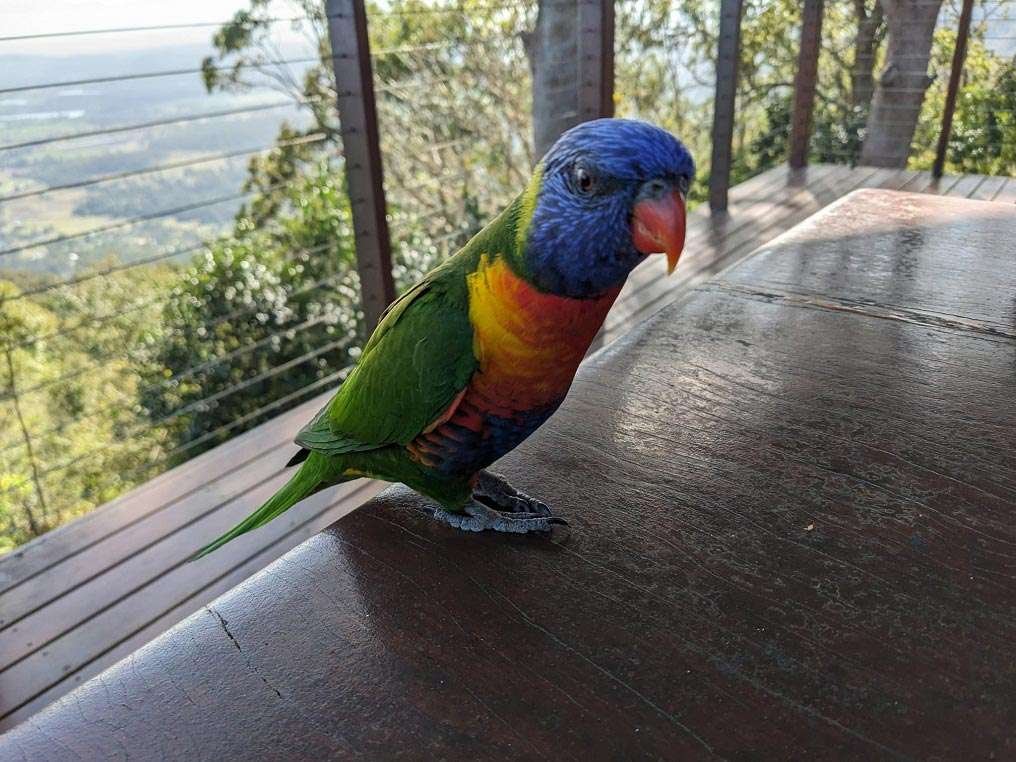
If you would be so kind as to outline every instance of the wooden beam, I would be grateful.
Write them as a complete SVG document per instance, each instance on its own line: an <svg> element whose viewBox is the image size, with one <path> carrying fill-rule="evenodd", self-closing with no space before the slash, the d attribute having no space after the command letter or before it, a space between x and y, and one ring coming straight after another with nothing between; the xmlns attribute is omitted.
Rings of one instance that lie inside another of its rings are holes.
<svg viewBox="0 0 1016 762"><path fill-rule="evenodd" d="M972 16L973 0L964 0L960 17L946 100L943 113L941 128L932 171L934 177L938 178L942 177L958 92L964 64Z"/></svg>
<svg viewBox="0 0 1016 762"><path fill-rule="evenodd" d="M579 0L578 6L579 22L579 120L584 121L604 117L611 117L614 113L613 91L614 85L614 0Z"/></svg>
<svg viewBox="0 0 1016 762"><path fill-rule="evenodd" d="M794 99L789 154L789 163L792 168L801 168L806 166L813 121L813 113L816 91L818 61L820 49L824 0L805 0L802 12L802 21L798 61L794 85Z"/></svg>
<svg viewBox="0 0 1016 762"><path fill-rule="evenodd" d="M328 27L345 159L345 169L355 235L356 254L365 322L369 331L375 326L382 312L395 298L391 261L391 247L387 220L372 68L367 32L367 21L364 0L325 0Z"/></svg>
<svg viewBox="0 0 1016 762"><path fill-rule="evenodd" d="M726 210L731 168L734 115L740 48L740 27L744 0L720 0L720 29L717 54L716 75L716 88L712 134L712 150L709 189L710 208L714 212Z"/></svg>

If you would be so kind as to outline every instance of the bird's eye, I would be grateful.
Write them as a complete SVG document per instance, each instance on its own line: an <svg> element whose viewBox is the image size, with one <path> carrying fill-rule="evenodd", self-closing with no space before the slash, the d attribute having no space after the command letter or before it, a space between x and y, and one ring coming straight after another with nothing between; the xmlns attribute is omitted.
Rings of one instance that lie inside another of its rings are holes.
<svg viewBox="0 0 1016 762"><path fill-rule="evenodd" d="M595 177L585 166L577 165L573 171L573 181L576 191L581 195L587 196L592 194L595 190L597 185Z"/></svg>

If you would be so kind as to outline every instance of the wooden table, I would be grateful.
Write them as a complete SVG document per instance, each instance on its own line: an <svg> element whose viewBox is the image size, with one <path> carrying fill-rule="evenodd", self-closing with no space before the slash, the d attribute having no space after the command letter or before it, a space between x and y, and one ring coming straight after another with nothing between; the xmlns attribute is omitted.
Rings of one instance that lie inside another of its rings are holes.
<svg viewBox="0 0 1016 762"><path fill-rule="evenodd" d="M570 532L550 539L458 534L421 515L421 499L405 490L390 490L0 740L2 759L141 758L229 759L355 757L440 759L817 758L1014 758L1016 743L1016 219L1012 206L876 191L854 193L662 311L585 364L566 404L547 426L499 466L515 483L552 503L571 523Z"/></svg>

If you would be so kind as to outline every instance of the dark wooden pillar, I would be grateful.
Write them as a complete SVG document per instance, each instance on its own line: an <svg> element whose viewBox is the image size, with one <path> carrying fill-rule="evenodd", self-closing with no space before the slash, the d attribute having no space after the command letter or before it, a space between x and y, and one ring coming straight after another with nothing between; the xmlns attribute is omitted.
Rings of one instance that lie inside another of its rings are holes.
<svg viewBox="0 0 1016 762"><path fill-rule="evenodd" d="M794 100L789 151L789 163L792 168L801 168L806 165L812 127L824 5L824 0L805 0L802 12L802 21L798 61L794 85Z"/></svg>
<svg viewBox="0 0 1016 762"><path fill-rule="evenodd" d="M345 159L345 167L355 235L356 254L366 326L372 331L384 309L395 297L391 260L391 248L387 220L372 68L367 33L366 9L363 0L325 0L328 27Z"/></svg>
<svg viewBox="0 0 1016 762"><path fill-rule="evenodd" d="M726 210L731 168L734 115L740 48L739 42L743 0L721 0L719 36L716 69L716 88L712 134L712 152L710 170L709 197L710 207L713 212Z"/></svg>
<svg viewBox="0 0 1016 762"><path fill-rule="evenodd" d="M942 124L938 141L935 161L932 169L934 178L940 178L943 173L954 113L962 71L964 64L972 16L973 0L964 0L960 17L946 100L943 113Z"/></svg>
<svg viewBox="0 0 1016 762"><path fill-rule="evenodd" d="M614 116L613 92L614 88L614 0L579 0L578 6L579 98L579 121Z"/></svg>

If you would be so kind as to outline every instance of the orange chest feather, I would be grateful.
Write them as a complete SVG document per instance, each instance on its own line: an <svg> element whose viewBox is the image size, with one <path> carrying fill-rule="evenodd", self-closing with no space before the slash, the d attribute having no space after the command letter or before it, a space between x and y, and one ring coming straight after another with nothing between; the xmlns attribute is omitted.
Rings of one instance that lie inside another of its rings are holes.
<svg viewBox="0 0 1016 762"><path fill-rule="evenodd" d="M479 364L479 371L473 381L476 391L499 406L515 410L529 410L558 402L567 392L575 373L620 289L614 290L596 299L573 299L542 293L514 274L503 261L484 256L477 271L469 276L469 312L474 334L474 352Z"/></svg>

